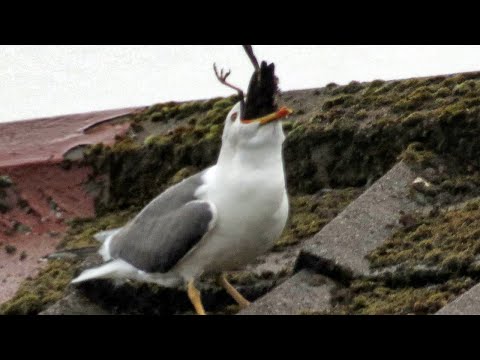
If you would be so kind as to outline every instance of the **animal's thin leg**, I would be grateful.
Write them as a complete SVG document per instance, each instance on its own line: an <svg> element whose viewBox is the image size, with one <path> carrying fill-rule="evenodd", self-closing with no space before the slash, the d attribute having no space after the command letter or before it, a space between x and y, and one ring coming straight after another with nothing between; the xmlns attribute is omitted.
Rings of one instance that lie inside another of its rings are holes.
<svg viewBox="0 0 480 360"><path fill-rule="evenodd" d="M189 298L193 305L198 315L206 315L201 299L201 295L199 290L195 287L193 279L188 283L187 287L187 291Z"/></svg>
<svg viewBox="0 0 480 360"><path fill-rule="evenodd" d="M223 273L218 276L217 280L219 284L220 285L225 289L230 296L239 304L242 309L245 308L250 305L250 302L243 297L228 281Z"/></svg>

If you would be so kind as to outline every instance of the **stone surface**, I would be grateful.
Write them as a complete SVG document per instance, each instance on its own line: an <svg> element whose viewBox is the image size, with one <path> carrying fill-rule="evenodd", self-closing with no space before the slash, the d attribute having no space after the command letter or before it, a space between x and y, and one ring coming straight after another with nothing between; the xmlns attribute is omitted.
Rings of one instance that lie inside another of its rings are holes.
<svg viewBox="0 0 480 360"><path fill-rule="evenodd" d="M460 296L437 312L436 315L480 315L480 283L468 291Z"/></svg>
<svg viewBox="0 0 480 360"><path fill-rule="evenodd" d="M401 161L375 183L318 233L307 242L299 257L297 268L307 267L340 281L347 280L353 277L369 274L369 264L365 257L369 252L373 250L392 234L401 217L401 211L407 213L420 210L420 206L410 200L408 196L410 185L416 177L413 171Z"/></svg>
<svg viewBox="0 0 480 360"><path fill-rule="evenodd" d="M266 278L267 274L269 278L279 278L287 274L292 274L299 253L302 247L302 243L299 243L274 252L273 251L259 257L253 262L245 267L245 270L239 271L242 273L246 273Z"/></svg>
<svg viewBox="0 0 480 360"><path fill-rule="evenodd" d="M313 273L307 270L302 270L264 296L253 303L247 308L238 313L240 315L294 315L323 312L327 311L330 307L331 291L335 285L334 282L321 275Z"/></svg>
<svg viewBox="0 0 480 360"><path fill-rule="evenodd" d="M96 280L75 286L69 286L64 297L46 310L43 314L57 315L62 314L72 314L95 315L100 311L109 314L142 314L159 315L186 314L193 311L193 309L183 289L168 289L153 291L146 286L132 287L128 282L103 280ZM247 299L254 300L263 295L283 281L292 273L295 262L301 247L298 245L286 248L279 252L272 252L260 257L253 263L248 265L244 270L231 273L238 282L235 286ZM202 278L195 284L202 292L202 299L207 312L215 314L223 311L224 307L234 303L233 299L221 288L216 285L213 278ZM76 272L78 276L83 270L97 266L102 263L102 259L97 253L98 247L90 247L80 249L60 251L48 255L47 259L82 259L81 264Z"/></svg>
<svg viewBox="0 0 480 360"><path fill-rule="evenodd" d="M110 313L99 306L92 302L84 296L77 291L74 291L53 305L43 312L38 315L109 315Z"/></svg>

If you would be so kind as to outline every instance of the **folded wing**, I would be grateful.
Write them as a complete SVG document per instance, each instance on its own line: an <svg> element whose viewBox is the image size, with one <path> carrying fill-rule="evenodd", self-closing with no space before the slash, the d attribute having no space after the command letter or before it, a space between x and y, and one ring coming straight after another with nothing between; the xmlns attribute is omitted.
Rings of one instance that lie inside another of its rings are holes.
<svg viewBox="0 0 480 360"><path fill-rule="evenodd" d="M194 195L196 189L203 184L201 173L187 179L164 192L149 204L129 223L113 236L108 245L108 251L111 258L124 260L138 269L148 272L167 272L196 245L215 224L215 205L210 202L197 200Z"/></svg>

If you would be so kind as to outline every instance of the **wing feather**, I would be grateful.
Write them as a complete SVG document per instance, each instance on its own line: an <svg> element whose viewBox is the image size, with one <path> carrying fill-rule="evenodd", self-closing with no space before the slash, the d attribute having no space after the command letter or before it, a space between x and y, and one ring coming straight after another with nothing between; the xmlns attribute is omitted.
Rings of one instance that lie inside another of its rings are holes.
<svg viewBox="0 0 480 360"><path fill-rule="evenodd" d="M215 222L216 207L212 202L196 200L194 193L197 188L202 185L202 172L189 178L167 190L149 203L135 218L112 237L108 251L111 257L122 259L139 269L148 272L167 272L196 245L211 228Z"/></svg>

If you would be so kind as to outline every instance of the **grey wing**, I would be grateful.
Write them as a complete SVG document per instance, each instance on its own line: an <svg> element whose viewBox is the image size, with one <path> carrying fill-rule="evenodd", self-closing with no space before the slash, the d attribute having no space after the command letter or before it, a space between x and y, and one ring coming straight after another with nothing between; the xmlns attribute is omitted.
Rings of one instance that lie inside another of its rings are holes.
<svg viewBox="0 0 480 360"><path fill-rule="evenodd" d="M171 212L160 217L152 217L144 216L129 224L113 238L110 247L110 255L114 258L121 258L141 270L148 272L167 272L197 244L210 229L214 226L216 209L212 203L205 201L192 201Z"/></svg>
<svg viewBox="0 0 480 360"><path fill-rule="evenodd" d="M168 189L152 201L129 223L113 236L109 248L110 257L121 258L142 270L149 272L167 272L199 241L214 223L215 219L215 207L212 203L197 200L194 195L197 188L203 184L202 177L203 171Z"/></svg>
<svg viewBox="0 0 480 360"><path fill-rule="evenodd" d="M197 174L196 174L169 188L151 201L132 221L135 222L138 218L155 216L159 217L179 208L190 201L196 200L194 193L197 188L203 184L202 175L209 169L207 169ZM123 227L99 232L94 234L94 238L98 241L103 243L109 236L115 235L129 225L129 224Z"/></svg>
<svg viewBox="0 0 480 360"><path fill-rule="evenodd" d="M179 208L190 201L197 200L195 196L195 192L203 183L202 176L208 169L192 176L169 188L154 199L137 215L137 218L143 216L146 212L150 215L161 216Z"/></svg>

